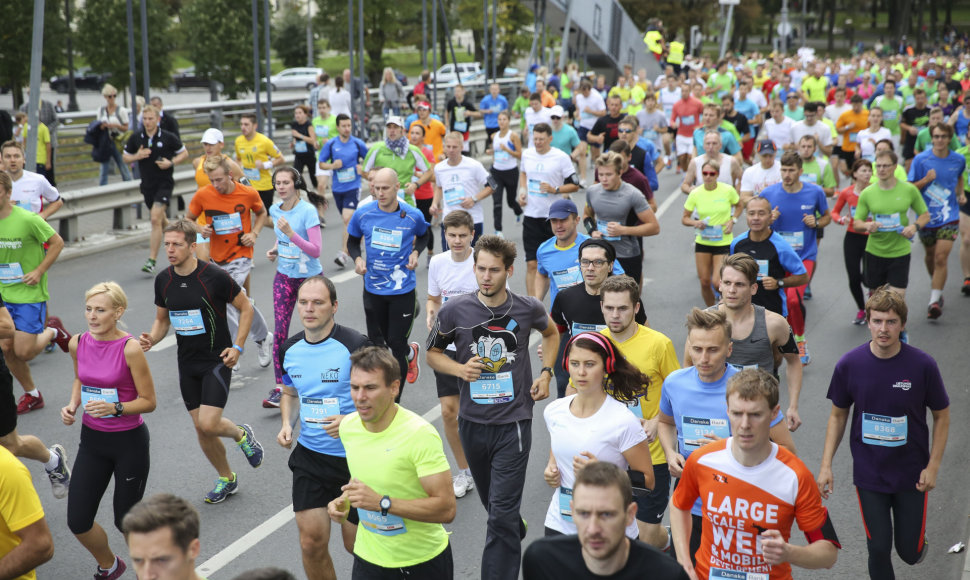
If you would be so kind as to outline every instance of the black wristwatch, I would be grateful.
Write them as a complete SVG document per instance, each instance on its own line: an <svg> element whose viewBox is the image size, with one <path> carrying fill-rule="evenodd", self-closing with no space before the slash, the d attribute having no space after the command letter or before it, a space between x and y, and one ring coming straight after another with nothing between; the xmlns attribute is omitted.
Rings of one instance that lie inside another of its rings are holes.
<svg viewBox="0 0 970 580"><path fill-rule="evenodd" d="M391 502L390 497L386 495L382 497L379 503L382 517L386 517L391 507Z"/></svg>
<svg viewBox="0 0 970 580"><path fill-rule="evenodd" d="M117 401L114 405L115 409L114 417L119 417L123 414L124 408L122 403Z"/></svg>
<svg viewBox="0 0 970 580"><path fill-rule="evenodd" d="M548 371L551 377L555 376L554 375L553 368L551 367L544 367L540 370L540 374L542 374L542 372Z"/></svg>

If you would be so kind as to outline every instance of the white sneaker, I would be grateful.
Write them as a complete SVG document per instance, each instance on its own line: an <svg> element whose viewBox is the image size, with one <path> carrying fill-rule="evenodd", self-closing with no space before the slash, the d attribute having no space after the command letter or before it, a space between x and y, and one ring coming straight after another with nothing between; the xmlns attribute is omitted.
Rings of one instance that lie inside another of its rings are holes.
<svg viewBox="0 0 970 580"><path fill-rule="evenodd" d="M261 367L268 367L272 361L272 337L268 335L263 341L257 343L258 348L257 353L259 363Z"/></svg>
<svg viewBox="0 0 970 580"><path fill-rule="evenodd" d="M500 230L496 230L494 235L500 238L504 238L503 232Z"/></svg>
<svg viewBox="0 0 970 580"><path fill-rule="evenodd" d="M465 496L467 492L474 489L474 482L472 477L463 471L459 471L457 475L453 476L453 485L455 496L458 498Z"/></svg>

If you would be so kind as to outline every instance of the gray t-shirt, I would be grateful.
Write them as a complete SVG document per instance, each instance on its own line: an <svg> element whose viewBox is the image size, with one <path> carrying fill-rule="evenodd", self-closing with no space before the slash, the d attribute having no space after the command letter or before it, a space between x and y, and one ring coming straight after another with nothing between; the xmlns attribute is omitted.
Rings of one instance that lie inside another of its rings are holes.
<svg viewBox="0 0 970 580"><path fill-rule="evenodd" d="M641 192L631 185L622 181L620 187L614 191L606 191L602 185L598 183L587 189L587 204L594 210L597 229L602 233L603 238L611 242L618 258L628 258L640 255L639 247L636 242L636 238L632 236L621 236L613 237L607 235L607 223L616 221L623 225L627 225L627 218L631 211L637 213L650 209L648 203Z"/></svg>
<svg viewBox="0 0 970 580"><path fill-rule="evenodd" d="M653 143L658 151L662 151L662 135L663 131L668 125L664 112L660 109L650 112L642 109L636 113L636 117L642 130L642 135Z"/></svg>
<svg viewBox="0 0 970 580"><path fill-rule="evenodd" d="M428 348L444 349L450 344L456 345L456 361L463 364L474 356L481 356L487 368L478 381L470 382L459 379L459 416L463 419L482 424L503 424L532 419L533 400L530 391L534 379L529 352L530 333L532 329L543 331L547 327L548 316L544 307L537 299L508 292L509 298L504 304L494 308L487 307L478 299L477 292L453 297L442 305L428 340Z"/></svg>

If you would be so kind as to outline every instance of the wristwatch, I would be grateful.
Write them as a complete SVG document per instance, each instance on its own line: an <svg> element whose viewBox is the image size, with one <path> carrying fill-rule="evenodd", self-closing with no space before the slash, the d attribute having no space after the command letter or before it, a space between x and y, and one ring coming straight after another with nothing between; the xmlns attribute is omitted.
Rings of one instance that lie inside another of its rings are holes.
<svg viewBox="0 0 970 580"><path fill-rule="evenodd" d="M123 413L124 409L123 404L120 402L116 402L114 403L115 411L114 416L116 417L120 417Z"/></svg>
<svg viewBox="0 0 970 580"><path fill-rule="evenodd" d="M548 371L550 375L550 377L554 376L553 368L551 367L544 367L540 370L540 374L542 374L542 372Z"/></svg>
<svg viewBox="0 0 970 580"><path fill-rule="evenodd" d="M784 288L785 284L783 279L778 279L777 282L779 288Z"/></svg>
<svg viewBox="0 0 970 580"><path fill-rule="evenodd" d="M379 505L381 512L382 517L386 517L391 507L391 502L390 497L386 495L381 498Z"/></svg>

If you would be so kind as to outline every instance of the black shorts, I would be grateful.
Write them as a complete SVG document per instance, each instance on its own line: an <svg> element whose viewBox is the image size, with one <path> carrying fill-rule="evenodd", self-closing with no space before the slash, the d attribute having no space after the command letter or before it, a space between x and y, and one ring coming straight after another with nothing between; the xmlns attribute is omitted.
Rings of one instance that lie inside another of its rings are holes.
<svg viewBox="0 0 970 580"><path fill-rule="evenodd" d="M523 236L523 244L525 253L526 261L537 261L537 250L540 245L547 240L554 236L548 219L523 216L522 224Z"/></svg>
<svg viewBox="0 0 970 580"><path fill-rule="evenodd" d="M440 373L434 370L438 398L448 396L459 396L459 380L456 376ZM456 351L448 350L444 350L443 353L453 360L456 360Z"/></svg>
<svg viewBox="0 0 970 580"><path fill-rule="evenodd" d="M173 192L173 184L169 183L146 184L143 180L141 187L141 191L145 204L151 210L154 204L169 205Z"/></svg>
<svg viewBox="0 0 970 580"><path fill-rule="evenodd" d="M224 408L228 399L229 389L231 378L231 369L225 366L221 361L203 360L178 361L180 390L186 409L190 411L198 408L202 405Z"/></svg>
<svg viewBox="0 0 970 580"><path fill-rule="evenodd" d="M493 143L492 139L493 135L501 129L498 127L490 128L486 126L486 144L488 148L491 148Z"/></svg>
<svg viewBox="0 0 970 580"><path fill-rule="evenodd" d="M449 543L443 551L436 556L424 562L410 566L397 568L387 568L365 561L355 554L352 575L353 580L399 580L404 577L413 580L438 580L454 578L454 567L452 551Z"/></svg>
<svg viewBox="0 0 970 580"><path fill-rule="evenodd" d="M851 168L856 159L855 155L855 151L845 151L840 149L839 154L839 159L846 163L847 167Z"/></svg>
<svg viewBox="0 0 970 580"><path fill-rule="evenodd" d="M288 459L288 466L293 474L292 493L293 510L296 512L319 508L326 509L329 502L343 494L341 488L349 482L351 478L346 458L319 453L309 449L298 443ZM356 525L359 520L357 510L351 507L347 520Z"/></svg>
<svg viewBox="0 0 970 580"><path fill-rule="evenodd" d="M706 245L695 242L695 253L706 253L714 255L728 255L730 252L730 245L716 246Z"/></svg>
<svg viewBox="0 0 970 580"><path fill-rule="evenodd" d="M960 212L966 215L970 216L970 192L965 192L966 197L967 196L968 200L967 202L959 206Z"/></svg>
<svg viewBox="0 0 970 580"><path fill-rule="evenodd" d="M905 289L908 285L911 255L906 255L894 258L887 258L877 257L866 251L863 264L863 277L866 288L875 289L886 284L896 288Z"/></svg>
<svg viewBox="0 0 970 580"><path fill-rule="evenodd" d="M645 494L635 493L634 499L637 504L636 520L650 524L661 524L668 502L670 483L670 474L667 464L657 464L653 466L654 478L654 489ZM629 471L634 488L644 486L643 475L634 471Z"/></svg>
<svg viewBox="0 0 970 580"><path fill-rule="evenodd" d="M13 389L13 379L11 374L4 363L0 363L0 437L6 436L15 430L17 426L17 402L14 396Z"/></svg>
<svg viewBox="0 0 970 580"><path fill-rule="evenodd" d="M261 199L265 211L269 212L269 209L273 204L275 192L274 188L269 190L259 190L258 193Z"/></svg>

